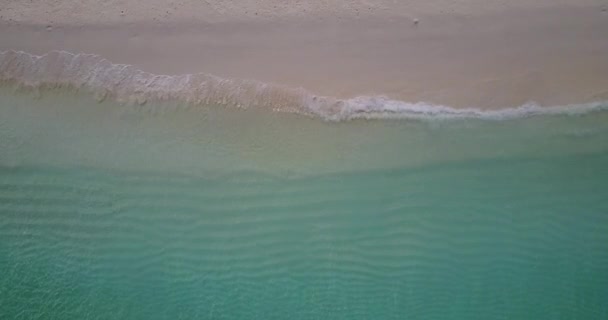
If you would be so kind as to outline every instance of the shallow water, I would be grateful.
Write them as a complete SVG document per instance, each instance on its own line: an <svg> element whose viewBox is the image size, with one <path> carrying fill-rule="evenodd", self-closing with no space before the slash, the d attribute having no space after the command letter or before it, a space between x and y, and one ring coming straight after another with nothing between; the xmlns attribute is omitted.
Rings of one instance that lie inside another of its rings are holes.
<svg viewBox="0 0 608 320"><path fill-rule="evenodd" d="M171 105L122 106L109 101L98 103L86 94L43 92L39 96L2 89L0 102L0 314L7 319L533 319L608 319L608 144L608 113L601 111L578 115L547 115L500 121L482 120L385 120L332 123L291 115L216 107L190 107Z"/></svg>

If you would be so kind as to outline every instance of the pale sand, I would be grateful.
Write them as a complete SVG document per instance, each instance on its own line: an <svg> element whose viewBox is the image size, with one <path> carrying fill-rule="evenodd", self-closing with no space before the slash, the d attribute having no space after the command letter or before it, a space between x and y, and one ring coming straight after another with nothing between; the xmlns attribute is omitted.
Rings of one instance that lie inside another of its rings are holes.
<svg viewBox="0 0 608 320"><path fill-rule="evenodd" d="M78 25L100 24L113 25L117 23L146 22L154 21L171 24L187 21L207 22L262 21L292 20L298 18L310 20L329 20L374 17L382 18L391 17L416 19L424 16L441 14L466 16L520 9L542 9L559 6L575 5L593 10L608 9L608 2L604 0L305 0L162 0L32 0L28 1L16 0L3 0L0 9L2 20L34 24L50 24L54 23Z"/></svg>
<svg viewBox="0 0 608 320"><path fill-rule="evenodd" d="M251 79L305 88L316 94L344 98L366 95L385 95L391 98L412 102L422 101L458 107L497 108L519 106L531 100L546 106L608 100L608 2L587 0L489 1L476 0L446 1L299 1L287 4L283 1L241 1L237 6L228 1L177 1L167 4L163 1L74 1L58 0L41 2L5 1L1 4L0 50L16 49L40 55L53 49L100 54L113 62L132 64L146 71L163 74L210 73L226 78Z"/></svg>

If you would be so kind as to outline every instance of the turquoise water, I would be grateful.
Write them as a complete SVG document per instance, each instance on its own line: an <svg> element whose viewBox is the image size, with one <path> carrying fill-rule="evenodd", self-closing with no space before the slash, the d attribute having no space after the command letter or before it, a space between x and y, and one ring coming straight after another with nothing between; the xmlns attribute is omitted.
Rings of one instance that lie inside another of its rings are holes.
<svg viewBox="0 0 608 320"><path fill-rule="evenodd" d="M79 95L44 94L42 98L3 92L0 102L0 310L1 319L567 319L608 319L608 113L600 112L576 116L543 116L507 121L467 120L435 121L360 121L333 124L295 116L211 108L202 110L120 106L107 102L99 104Z"/></svg>

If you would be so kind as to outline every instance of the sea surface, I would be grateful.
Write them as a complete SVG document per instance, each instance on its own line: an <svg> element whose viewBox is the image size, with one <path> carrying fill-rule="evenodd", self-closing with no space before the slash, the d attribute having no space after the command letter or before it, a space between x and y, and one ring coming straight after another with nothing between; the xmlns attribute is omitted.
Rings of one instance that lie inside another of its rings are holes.
<svg viewBox="0 0 608 320"><path fill-rule="evenodd" d="M113 99L94 99L92 93L66 85L26 87L8 81L0 89L0 319L468 319L608 319L608 112L603 104L570 107L544 113L525 108L503 113L475 111L456 117L439 109L387 119L354 119L342 121L290 113L211 104L187 104L174 101L119 103Z"/></svg>

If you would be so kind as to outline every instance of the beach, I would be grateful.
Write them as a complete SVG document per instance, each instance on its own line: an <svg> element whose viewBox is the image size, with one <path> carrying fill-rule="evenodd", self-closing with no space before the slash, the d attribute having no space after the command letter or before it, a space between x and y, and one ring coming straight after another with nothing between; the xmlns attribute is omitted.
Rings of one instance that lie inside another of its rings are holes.
<svg viewBox="0 0 608 320"><path fill-rule="evenodd" d="M294 12L279 9L262 11L259 16L243 13L244 7L214 11L202 4L175 2L177 12L164 16L159 14L160 6L139 10L131 9L139 4L135 1L127 3L125 8L111 2L95 11L95 5L72 8L74 15L56 10L44 15L45 5L21 8L16 3L11 10L3 9L0 50L20 50L39 55L55 50L97 54L117 64L129 64L152 74L176 75L200 73L210 74L226 79L246 79L295 88L303 88L313 94L344 99L362 96L380 96L411 103L424 102L452 107L489 109L517 107L533 101L546 107L608 100L608 63L605 57L608 53L606 4L601 1L541 1L529 5L521 0L505 5L497 1L476 5L473 0L452 4L425 2L391 6L388 1L369 5L371 9L364 12L362 4L353 4L353 8L335 15L320 3L311 2L312 12L295 6Z"/></svg>

